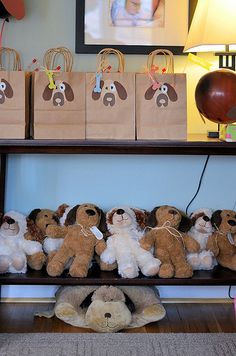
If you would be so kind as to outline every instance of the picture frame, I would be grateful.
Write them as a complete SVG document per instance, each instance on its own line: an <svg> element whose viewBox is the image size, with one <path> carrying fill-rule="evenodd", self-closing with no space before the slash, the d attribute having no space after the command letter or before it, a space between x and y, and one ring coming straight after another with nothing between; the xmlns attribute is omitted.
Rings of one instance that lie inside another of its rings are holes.
<svg viewBox="0 0 236 356"><path fill-rule="evenodd" d="M117 35L112 37L112 27L110 26L105 18L104 12L100 14L99 18L94 18L91 22L93 27L99 23L102 27L101 32L108 34L109 38L102 38L94 39L88 36L88 25L85 24L88 14L87 7L91 7L91 3L96 9L96 4L103 7L106 2L107 9L111 0L76 0L76 18L75 41L75 52L85 54L89 53L96 54L102 49L106 47L111 47L117 49L126 54L147 54L156 49L163 48L170 50L176 55L184 55L183 50L188 31L194 11L196 6L197 0L182 0L182 5L179 6L179 11L178 16L175 16L175 11L172 12L171 8L167 6L167 18L170 19L173 17L173 21L168 21L164 35L162 34L162 30L150 28L136 27L129 28L121 27L115 29ZM162 37L162 43L150 43L149 39L146 44L144 39L142 44L137 42L140 37L140 33L148 34L151 30L153 38L153 31L161 31ZM134 33L133 38L135 43L131 42L127 43L121 43L114 38L120 33L124 33L123 39L127 37L126 34ZM176 33L180 33L179 28L181 23L184 23L184 28L181 33L182 34L182 38L175 41L173 39ZM174 1L179 4L181 0L163 0L168 4L167 2ZM98 32L96 28L92 28L90 32L94 31L96 37ZM173 24L175 20L178 21L178 25L175 25ZM178 26L178 31L176 31L176 26ZM174 41L174 43L170 43L170 37L172 42ZM184 9L185 6L188 7Z"/></svg>

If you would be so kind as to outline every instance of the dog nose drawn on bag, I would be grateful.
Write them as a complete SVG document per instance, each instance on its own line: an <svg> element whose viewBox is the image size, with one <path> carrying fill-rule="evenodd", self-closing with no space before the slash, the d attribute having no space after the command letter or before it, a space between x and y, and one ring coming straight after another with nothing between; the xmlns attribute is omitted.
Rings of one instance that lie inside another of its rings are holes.
<svg viewBox="0 0 236 356"><path fill-rule="evenodd" d="M9 99L13 97L13 90L9 82L4 79L0 79L0 104L4 104L4 103L7 97Z"/></svg>
<svg viewBox="0 0 236 356"><path fill-rule="evenodd" d="M74 100L74 95L73 91L71 87L67 82L63 81L55 81L56 88L54 89L50 89L48 85L46 86L42 95L42 96L45 101L49 101L52 100L53 105L56 106L62 106L65 104L65 100L66 101L70 102Z"/></svg>
<svg viewBox="0 0 236 356"><path fill-rule="evenodd" d="M151 100L154 96L157 91L156 103L158 107L167 107L169 103L169 100L173 102L177 101L178 99L177 93L176 92L173 86L167 83L164 83L158 87L154 87L153 89L153 85L148 88L145 93L145 99L147 100Z"/></svg>
<svg viewBox="0 0 236 356"><path fill-rule="evenodd" d="M100 82L100 86L101 90L99 91L94 91L93 89L92 95L92 99L94 100L98 100L101 98L102 101L105 106L113 106L116 104L117 96L122 100L126 100L128 95L126 90L123 85L119 82L118 81L106 80L105 81L101 80Z"/></svg>

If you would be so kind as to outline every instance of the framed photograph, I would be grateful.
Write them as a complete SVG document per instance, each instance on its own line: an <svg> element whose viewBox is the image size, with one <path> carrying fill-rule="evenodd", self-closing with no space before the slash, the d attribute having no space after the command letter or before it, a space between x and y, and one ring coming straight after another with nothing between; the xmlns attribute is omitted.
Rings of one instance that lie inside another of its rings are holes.
<svg viewBox="0 0 236 356"><path fill-rule="evenodd" d="M76 0L76 53L97 53L102 49L106 47L116 48L127 54L146 54L155 49L164 48L171 50L175 54L183 54L183 50L192 16L198 0Z"/></svg>

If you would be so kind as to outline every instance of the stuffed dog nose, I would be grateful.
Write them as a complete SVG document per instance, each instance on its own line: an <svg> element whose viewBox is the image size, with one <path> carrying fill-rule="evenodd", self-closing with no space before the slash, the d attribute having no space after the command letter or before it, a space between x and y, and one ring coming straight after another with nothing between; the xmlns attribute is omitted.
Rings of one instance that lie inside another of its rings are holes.
<svg viewBox="0 0 236 356"><path fill-rule="evenodd" d="M121 215L125 213L126 212L122 209L118 209L116 213L119 215Z"/></svg>
<svg viewBox="0 0 236 356"><path fill-rule="evenodd" d="M203 220L207 222L211 220L210 219L209 217L205 215L204 217L203 215Z"/></svg>
<svg viewBox="0 0 236 356"><path fill-rule="evenodd" d="M105 318L111 318L111 314L109 313L105 313L104 317L105 315Z"/></svg>
<svg viewBox="0 0 236 356"><path fill-rule="evenodd" d="M236 225L236 221L232 220L228 220L228 224L231 226L235 226Z"/></svg>
<svg viewBox="0 0 236 356"><path fill-rule="evenodd" d="M91 209L87 209L86 211L87 215L91 216L95 215L95 211Z"/></svg>

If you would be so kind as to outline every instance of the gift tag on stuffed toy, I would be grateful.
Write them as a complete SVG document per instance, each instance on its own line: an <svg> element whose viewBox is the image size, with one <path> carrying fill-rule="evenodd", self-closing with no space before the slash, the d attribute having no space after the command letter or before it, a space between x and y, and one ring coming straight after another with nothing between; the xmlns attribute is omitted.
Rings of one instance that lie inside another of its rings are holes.
<svg viewBox="0 0 236 356"><path fill-rule="evenodd" d="M103 239L103 235L101 231L95 226L92 226L90 229L90 230L95 236L98 240L99 240Z"/></svg>
<svg viewBox="0 0 236 356"><path fill-rule="evenodd" d="M232 246L233 244L234 246L234 241L231 233L228 233L227 236L228 240Z"/></svg>

